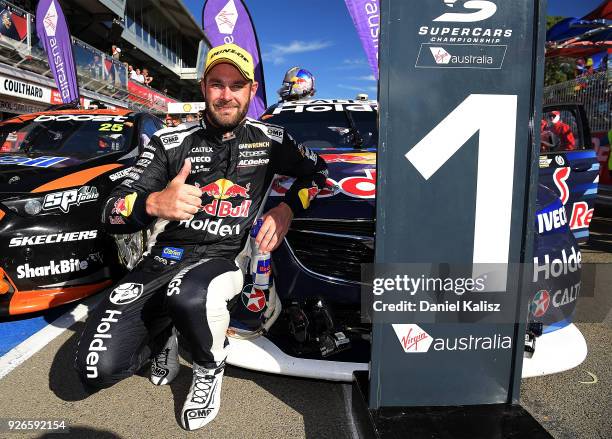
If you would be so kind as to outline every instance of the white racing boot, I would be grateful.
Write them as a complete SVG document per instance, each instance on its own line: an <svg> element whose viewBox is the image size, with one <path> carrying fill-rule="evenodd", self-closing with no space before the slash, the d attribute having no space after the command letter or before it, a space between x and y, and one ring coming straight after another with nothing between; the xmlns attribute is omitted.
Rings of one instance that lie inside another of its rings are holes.
<svg viewBox="0 0 612 439"><path fill-rule="evenodd" d="M169 384L178 374L180 367L178 355L178 343L176 329L172 328L171 334L162 350L152 358L150 381L155 385L159 386Z"/></svg>
<svg viewBox="0 0 612 439"><path fill-rule="evenodd" d="M224 361L218 364L216 368L208 369L193 362L193 380L186 400L181 413L181 422L183 427L187 430L194 430L203 427L214 419L218 413L220 406L221 387L225 364Z"/></svg>

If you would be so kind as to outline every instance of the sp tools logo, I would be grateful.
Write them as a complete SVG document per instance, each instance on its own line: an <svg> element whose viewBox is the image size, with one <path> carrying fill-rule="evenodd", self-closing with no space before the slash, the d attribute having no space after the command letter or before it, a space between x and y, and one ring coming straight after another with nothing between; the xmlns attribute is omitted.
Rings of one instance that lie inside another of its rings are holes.
<svg viewBox="0 0 612 439"><path fill-rule="evenodd" d="M403 348L406 353L424 353L428 351L434 339L426 332L416 324L393 324L392 326Z"/></svg>
<svg viewBox="0 0 612 439"><path fill-rule="evenodd" d="M58 209L65 213L69 211L71 206L75 205L79 206L81 203L97 201L99 195L96 187L90 186L84 186L78 189L72 189L60 192L52 193L46 195L43 201L43 210L49 210Z"/></svg>
<svg viewBox="0 0 612 439"><path fill-rule="evenodd" d="M217 25L218 29L221 34L231 35L237 22L238 14L236 7L233 0L229 0L227 4L223 8L215 17L215 21Z"/></svg>
<svg viewBox="0 0 612 439"><path fill-rule="evenodd" d="M226 179L219 179L215 181L200 187L201 193L213 197L212 202L204 206L202 210L211 216L226 217L247 217L249 213L250 207L252 202L249 198L250 183L245 186L238 185L231 181ZM226 199L240 197L244 199L238 206L234 206L232 202Z"/></svg>
<svg viewBox="0 0 612 439"><path fill-rule="evenodd" d="M440 22L474 22L486 20L495 14L497 10L496 4L490 1L472 0L465 2L463 5L464 11L450 12L445 13L434 19L433 21ZM458 2L455 0L443 0L447 7L454 8Z"/></svg>

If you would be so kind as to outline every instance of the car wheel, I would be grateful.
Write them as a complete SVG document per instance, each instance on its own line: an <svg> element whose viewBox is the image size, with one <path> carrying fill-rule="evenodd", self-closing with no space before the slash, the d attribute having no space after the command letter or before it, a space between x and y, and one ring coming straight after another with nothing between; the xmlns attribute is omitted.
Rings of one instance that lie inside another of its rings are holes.
<svg viewBox="0 0 612 439"><path fill-rule="evenodd" d="M141 231L131 234L113 235L117 247L119 263L124 267L129 270L133 269L135 265L139 262L142 257L146 240L145 231Z"/></svg>

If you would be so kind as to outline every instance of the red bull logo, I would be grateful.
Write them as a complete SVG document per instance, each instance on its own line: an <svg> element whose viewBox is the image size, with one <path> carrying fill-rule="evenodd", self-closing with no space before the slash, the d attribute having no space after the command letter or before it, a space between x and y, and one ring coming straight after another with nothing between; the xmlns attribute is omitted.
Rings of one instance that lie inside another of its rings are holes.
<svg viewBox="0 0 612 439"><path fill-rule="evenodd" d="M233 183L231 180L223 179L218 179L216 181L200 187L201 193L213 197L212 202L202 207L203 211L212 216L223 217L248 217L250 208L252 202L249 198L250 183L245 186ZM232 202L226 200L230 198L238 198L245 198L237 207Z"/></svg>

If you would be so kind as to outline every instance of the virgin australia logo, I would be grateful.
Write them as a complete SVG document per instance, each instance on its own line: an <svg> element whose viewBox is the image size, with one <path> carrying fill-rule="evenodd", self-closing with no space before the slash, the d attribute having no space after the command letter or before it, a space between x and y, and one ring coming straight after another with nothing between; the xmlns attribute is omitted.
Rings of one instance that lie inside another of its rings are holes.
<svg viewBox="0 0 612 439"><path fill-rule="evenodd" d="M215 20L218 27L219 33L224 34L231 35L237 22L238 14L236 7L234 3L234 0L230 0L219 13L215 16Z"/></svg>
<svg viewBox="0 0 612 439"><path fill-rule="evenodd" d="M444 48L440 47L429 47L430 50L437 64L447 64L450 62L451 56Z"/></svg>
<svg viewBox="0 0 612 439"><path fill-rule="evenodd" d="M403 348L406 353L424 353L428 351L434 339L426 332L416 324L391 324Z"/></svg>
<svg viewBox="0 0 612 439"><path fill-rule="evenodd" d="M463 3L463 8L467 10L473 10L473 12L468 11L462 12L445 13L433 20L434 21L447 22L475 22L487 19L494 15L497 9L496 4L490 1L478 0L470 0ZM448 0L444 0L445 4L450 7L453 7L456 1Z"/></svg>
<svg viewBox="0 0 612 439"><path fill-rule="evenodd" d="M49 8L46 13L43 19L43 22L46 34L50 37L54 37L56 33L57 24L58 16L54 1L52 1Z"/></svg>

